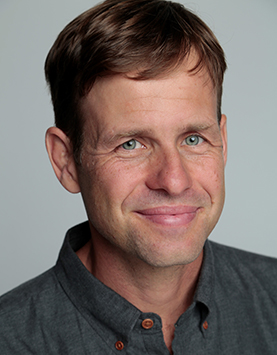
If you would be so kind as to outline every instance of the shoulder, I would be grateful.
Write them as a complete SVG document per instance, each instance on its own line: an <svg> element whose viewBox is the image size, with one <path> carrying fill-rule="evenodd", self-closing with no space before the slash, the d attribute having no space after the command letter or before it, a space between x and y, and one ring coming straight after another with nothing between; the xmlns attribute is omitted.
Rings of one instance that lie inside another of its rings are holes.
<svg viewBox="0 0 277 355"><path fill-rule="evenodd" d="M53 269L50 270L35 278L21 285L0 297L0 335L1 341L0 348L0 352L6 354L21 354L26 353L25 340L29 339L30 344L35 344L38 340L42 323L53 323L53 312L56 312L55 305L63 302L65 297L57 280Z"/></svg>
<svg viewBox="0 0 277 355"><path fill-rule="evenodd" d="M56 277L52 268L44 273L27 282L26 282L10 291L0 297L0 317L3 317L7 313L20 311L21 312L30 307L31 303L35 302L37 303L44 302L48 299L52 297L55 292L53 292L53 287L57 286Z"/></svg>
<svg viewBox="0 0 277 355"><path fill-rule="evenodd" d="M272 257L265 256L231 247L222 245L218 243L210 241L209 243L211 248L213 257L216 277L221 283L230 285L235 285L237 290L246 289L262 293L274 295L274 300L277 289L277 259Z"/></svg>
<svg viewBox="0 0 277 355"><path fill-rule="evenodd" d="M238 261L240 266L262 271L262 272L271 270L277 272L277 258L275 258L247 251L224 245L212 241L208 241L211 247L214 255L215 261L228 264L233 264L237 265Z"/></svg>

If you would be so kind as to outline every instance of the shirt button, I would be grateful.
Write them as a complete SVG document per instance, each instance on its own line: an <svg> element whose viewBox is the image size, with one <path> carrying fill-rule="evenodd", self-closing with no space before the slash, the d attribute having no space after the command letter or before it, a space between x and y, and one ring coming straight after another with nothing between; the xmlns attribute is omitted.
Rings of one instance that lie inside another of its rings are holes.
<svg viewBox="0 0 277 355"><path fill-rule="evenodd" d="M151 329L153 327L154 323L152 319L146 319L142 321L142 327L145 329Z"/></svg>
<svg viewBox="0 0 277 355"><path fill-rule="evenodd" d="M118 340L115 344L116 349L120 351L123 350L124 346L123 342L119 341Z"/></svg>
<svg viewBox="0 0 277 355"><path fill-rule="evenodd" d="M208 323L206 320L203 324L203 327L206 331L208 328Z"/></svg>

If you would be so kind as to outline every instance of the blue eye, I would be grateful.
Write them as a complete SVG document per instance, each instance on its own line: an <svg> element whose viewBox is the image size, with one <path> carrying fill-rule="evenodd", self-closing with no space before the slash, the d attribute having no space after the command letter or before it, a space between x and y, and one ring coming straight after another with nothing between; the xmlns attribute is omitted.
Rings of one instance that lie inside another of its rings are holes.
<svg viewBox="0 0 277 355"><path fill-rule="evenodd" d="M139 142L134 139L132 139L122 144L123 149L128 150L133 150L140 147L142 145Z"/></svg>
<svg viewBox="0 0 277 355"><path fill-rule="evenodd" d="M203 142L203 138L199 137L201 136L193 135L191 135L186 138L185 137L185 141L186 145L193 146L199 145L198 144Z"/></svg>

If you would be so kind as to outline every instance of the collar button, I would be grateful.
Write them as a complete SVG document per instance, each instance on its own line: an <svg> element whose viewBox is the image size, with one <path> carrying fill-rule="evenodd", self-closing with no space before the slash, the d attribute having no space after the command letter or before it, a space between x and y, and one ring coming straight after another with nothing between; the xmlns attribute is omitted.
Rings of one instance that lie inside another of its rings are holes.
<svg viewBox="0 0 277 355"><path fill-rule="evenodd" d="M151 319L145 319L141 322L143 323L141 324L144 329L148 329L147 330L152 328L154 324L153 320Z"/></svg>

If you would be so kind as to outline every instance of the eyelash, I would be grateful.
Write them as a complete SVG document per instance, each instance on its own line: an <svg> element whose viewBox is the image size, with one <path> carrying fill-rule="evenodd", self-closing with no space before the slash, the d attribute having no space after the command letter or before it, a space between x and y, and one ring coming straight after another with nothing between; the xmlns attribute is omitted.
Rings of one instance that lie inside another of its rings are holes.
<svg viewBox="0 0 277 355"><path fill-rule="evenodd" d="M136 145L134 148L135 149L127 149L123 148L123 146L131 142L135 142L137 146L137 143L142 146L143 146L138 140L134 139L131 139L127 141L122 144L121 144L120 148L121 147L125 150L134 150L136 149ZM131 145L130 147L132 148Z"/></svg>
<svg viewBox="0 0 277 355"><path fill-rule="evenodd" d="M199 144L204 142L206 141L201 135L197 134L190 134L188 135L187 135L183 141L183 142L190 138L191 137L196 137L201 140L203 141L195 145L199 145ZM185 145L192 146L194 145L187 144Z"/></svg>
<svg viewBox="0 0 277 355"><path fill-rule="evenodd" d="M124 151L133 151L137 149L142 148L145 146L136 139L135 138L131 138L118 146L117 149L122 149ZM198 134L189 134L184 138L182 142L186 141L188 138L193 137L199 137L197 138L203 141L199 143L194 146L198 146L201 143L205 142L206 140L205 138ZM124 149L126 148L122 147L128 143L132 142L132 141L136 142L136 146L138 144L142 146L137 148L135 145L134 149ZM181 145L192 146L192 147L195 145L191 144L183 144Z"/></svg>

